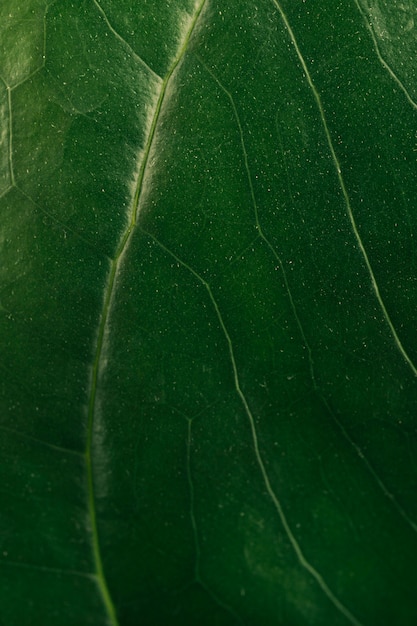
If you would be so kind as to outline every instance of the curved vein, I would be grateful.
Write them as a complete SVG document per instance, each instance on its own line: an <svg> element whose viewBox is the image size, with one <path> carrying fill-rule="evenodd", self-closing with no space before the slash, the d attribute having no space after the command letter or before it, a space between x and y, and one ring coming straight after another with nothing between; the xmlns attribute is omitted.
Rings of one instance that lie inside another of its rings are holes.
<svg viewBox="0 0 417 626"><path fill-rule="evenodd" d="M232 369L235 388L248 419L254 448L256 461L263 479L266 490L277 512L283 527L300 564L315 580L334 607L354 626L363 626L331 590L322 576L310 563L306 558L290 526L279 499L272 487L260 449L258 435L254 417L240 383L239 375L232 341L219 307L209 283L185 262L158 240L149 232L144 231L150 238L179 264L190 272L205 288L208 294L227 344Z"/></svg>
<svg viewBox="0 0 417 626"><path fill-rule="evenodd" d="M380 62L382 66L396 83L403 92L410 105L417 110L417 103L413 99L407 89L403 83L382 55L379 46L374 30L358 0L354 0L355 3L360 13L371 36L373 42L377 57Z"/></svg>
<svg viewBox="0 0 417 626"><path fill-rule="evenodd" d="M130 53L145 69L156 77L160 78L158 74L147 64L141 56L137 54L131 46L114 28L108 18L106 13L102 7L98 0L93 0L93 2L97 8L106 24L109 30L120 42Z"/></svg>
<svg viewBox="0 0 417 626"><path fill-rule="evenodd" d="M312 381L314 390L321 399L327 411L339 429L343 436L353 448L361 461L363 462L383 493L385 497L387 497L399 514L416 533L417 531L417 525L409 516L394 496L388 489L371 464L364 455L359 446L351 437L343 425L331 409L329 404L320 391L317 382L314 363L311 346L307 340L303 325L299 316L292 294L282 260L275 248L264 233L260 223L257 201L254 191L252 176L249 165L248 155L245 142L242 125L232 94L227 90L213 72L208 68L204 62L200 59L202 64L228 98L231 104L239 131L242 150L251 198L253 205L258 236L264 241L281 268L285 286L292 312L294 316L301 338L307 351L309 364L310 377Z"/></svg>
<svg viewBox="0 0 417 626"><path fill-rule="evenodd" d="M207 66L204 62L199 60L229 100L232 108L239 131L241 146L251 199L254 211L256 229L260 238L264 241L281 269L284 283L292 311L308 354L310 374L313 384L314 389L318 389L315 377L312 353L311 349L304 332L292 294L282 260L280 256L265 234L260 223L258 206L254 190L252 175L250 171L248 155L246 147L242 125L232 94L227 90L213 72Z"/></svg>
<svg viewBox="0 0 417 626"><path fill-rule="evenodd" d="M344 200L347 212L358 247L361 253L370 278L373 290L381 310L398 350L414 375L417 377L417 368L404 347L393 324L380 292L378 284L367 253L360 235L353 213L350 200L342 174L340 163L336 154L331 135L329 130L320 96L313 82L305 61L297 42L294 33L282 8L276 0L272 0L280 14L283 22L288 32L306 78L308 84L311 89L319 111L325 135Z"/></svg>
<svg viewBox="0 0 417 626"><path fill-rule="evenodd" d="M15 186L16 184L14 171L13 158L13 129L12 106L12 98L11 93L12 89L8 84L6 88L7 92L9 127L8 155L9 171L11 186Z"/></svg>
<svg viewBox="0 0 417 626"><path fill-rule="evenodd" d="M199 4L188 30L185 34L182 45L160 87L159 95L156 103L135 186L130 217L128 224L122 235L114 256L109 265L108 277L104 292L103 305L98 326L95 351L90 380L87 422L87 437L85 454L87 470L88 500L88 510L91 528L93 557L97 575L97 583L112 626L119 626L114 604L110 594L104 571L99 538L95 496L93 461L94 422L95 418L99 375L100 375L104 359L105 338L119 271L124 255L129 246L130 241L136 225L136 221L139 210L145 175L149 161L149 157L153 143L168 85L176 69L184 57L191 37L205 4L206 0L202 0Z"/></svg>

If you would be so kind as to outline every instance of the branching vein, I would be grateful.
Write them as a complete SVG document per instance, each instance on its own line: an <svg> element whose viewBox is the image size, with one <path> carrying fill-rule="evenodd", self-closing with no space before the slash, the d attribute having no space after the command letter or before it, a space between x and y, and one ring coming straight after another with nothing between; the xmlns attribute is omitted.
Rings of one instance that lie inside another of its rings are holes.
<svg viewBox="0 0 417 626"><path fill-rule="evenodd" d="M385 320L388 326L397 348L414 375L417 376L417 369L411 358L404 347L393 324L380 292L378 284L367 253L360 235L353 213L350 200L342 174L340 164L336 154L330 132L327 123L323 107L320 96L313 82L305 61L297 42L294 33L282 8L276 0L272 0L280 14L283 22L288 32L309 86L313 94L321 119L324 131L334 166L336 170L338 181L341 189L350 223L359 249L361 253L370 278L372 287Z"/></svg>
<svg viewBox="0 0 417 626"><path fill-rule="evenodd" d="M240 383L239 375L232 341L219 307L209 283L191 267L152 235L147 233L155 242L159 246L179 264L189 271L206 289L227 344L232 369L235 388L248 419L257 463L267 492L277 512L286 533L299 562L316 581L329 600L342 615L354 626L361 626L361 624L337 597L329 587L321 575L307 560L290 526L280 502L271 484L260 449L258 435L254 417Z"/></svg>
<svg viewBox="0 0 417 626"><path fill-rule="evenodd" d="M12 107L12 103L11 88L8 84L7 87L8 108L9 128L8 154L9 170L10 179L12 187L16 185L14 170L13 161L13 128Z"/></svg>
<svg viewBox="0 0 417 626"><path fill-rule="evenodd" d="M144 61L144 59L137 54L130 45L114 28L111 24L108 18L106 13L102 7L98 0L93 0L94 3L101 15L110 31L121 43L129 52L145 69L156 77L160 78L158 74Z"/></svg>
<svg viewBox="0 0 417 626"><path fill-rule="evenodd" d="M302 339L308 353L310 372L314 390L319 393L315 373L311 347L308 342L294 302L282 260L274 247L264 233L260 223L258 207L253 184L244 137L242 125L233 96L223 85L221 82L200 58L202 64L229 100L234 113L240 136L241 145L250 192L255 215L256 227L260 237L266 244L281 267L285 286L293 313ZM350 436L344 427L331 410L326 400L319 394L322 399L329 413L346 439L355 450L360 459L362 460L384 494L392 503L398 512L414 531L417 531L417 525L407 514L380 478L369 461L366 458L359 447Z"/></svg>
<svg viewBox="0 0 417 626"><path fill-rule="evenodd" d="M239 131L241 147L243 155L245 167L255 218L255 225L259 236L265 243L280 267L292 311L308 354L310 373L314 389L317 389L311 348L305 335L292 294L283 262L280 256L265 234L261 225L259 217L259 211L253 184L252 176L249 165L248 153L246 147L242 125L233 96L223 85L220 81L201 59L199 60L229 100L232 108Z"/></svg>
<svg viewBox="0 0 417 626"><path fill-rule="evenodd" d="M143 189L143 184L155 135L167 89L174 72L185 56L189 43L205 4L206 0L201 0L192 19L188 30L184 35L183 42L167 74L161 83L159 95L154 109L153 116L137 178L129 221L125 230L122 235L114 257L109 265L108 277L103 300L103 306L98 326L95 351L91 374L89 395L87 425L86 459L88 492L88 507L92 533L92 544L93 554L97 575L98 586L110 620L113 626L119 625L114 605L108 587L104 572L99 539L97 517L95 503L95 492L93 462L94 423L96 415L96 407L99 376L103 365L105 339L108 326L109 317L116 288L119 269L135 228Z"/></svg>
<svg viewBox="0 0 417 626"><path fill-rule="evenodd" d="M239 131L242 150L255 217L256 227L259 236L266 244L281 268L284 282L292 311L302 340L308 355L310 375L313 385L313 389L319 396L323 402L324 406L344 437L354 449L358 456L377 483L383 493L389 500L400 515L409 525L415 531L417 531L417 525L408 515L378 475L372 465L363 454L359 446L351 437L340 421L331 409L329 404L320 391L317 382L313 357L311 347L308 341L291 292L284 266L280 257L276 250L264 233L260 223L258 207L254 188L244 136L242 124L232 94L223 86L221 82L200 58L200 61L230 101Z"/></svg>
<svg viewBox="0 0 417 626"><path fill-rule="evenodd" d="M417 104L411 96L407 89L403 83L385 59L381 53L377 39L374 30L358 0L354 0L355 3L360 13L371 36L373 42L377 57L380 62L382 66L388 73L398 86L403 92L410 105L417 110Z"/></svg>

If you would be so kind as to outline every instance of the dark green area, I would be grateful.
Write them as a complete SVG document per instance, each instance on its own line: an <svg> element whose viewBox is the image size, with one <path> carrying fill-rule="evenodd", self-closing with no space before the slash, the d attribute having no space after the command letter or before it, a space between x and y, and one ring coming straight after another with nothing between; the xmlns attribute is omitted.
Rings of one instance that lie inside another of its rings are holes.
<svg viewBox="0 0 417 626"><path fill-rule="evenodd" d="M415 246L417 190L414 13L410 2L399 7L374 0L331 1L107 0L24 0L18 8L7 0L0 5L0 453L0 626L235 626L414 626L417 622L415 567L417 559L417 258Z"/></svg>

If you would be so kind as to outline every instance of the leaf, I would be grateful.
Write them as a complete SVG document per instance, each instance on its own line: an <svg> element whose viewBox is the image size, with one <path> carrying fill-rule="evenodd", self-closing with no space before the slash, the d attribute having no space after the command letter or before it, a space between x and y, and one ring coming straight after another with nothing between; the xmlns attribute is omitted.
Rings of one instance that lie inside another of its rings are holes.
<svg viewBox="0 0 417 626"><path fill-rule="evenodd" d="M417 196L415 10L411 1L395 5L382 0L292 1L141 0L26 1L1 3L0 101L2 142L0 152L1 269L0 314L1 358L1 623L9 626L202 624L408 626L417 622L414 579L417 554L416 439L417 380L415 202Z"/></svg>

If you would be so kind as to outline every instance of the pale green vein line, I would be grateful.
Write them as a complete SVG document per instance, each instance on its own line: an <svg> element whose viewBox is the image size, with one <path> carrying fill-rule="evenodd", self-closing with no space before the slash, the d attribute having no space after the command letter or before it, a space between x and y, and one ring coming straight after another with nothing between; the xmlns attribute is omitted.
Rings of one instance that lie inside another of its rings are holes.
<svg viewBox="0 0 417 626"><path fill-rule="evenodd" d="M229 267L230 267L242 259L249 250L253 250L253 247L255 244L260 238L259 232L258 232L253 240L247 245L246 245L231 258L228 262Z"/></svg>
<svg viewBox="0 0 417 626"><path fill-rule="evenodd" d="M45 64L43 62L41 65L36 68L30 73L22 78L22 79L10 86L11 91L15 91L14 90L30 80L44 69Z"/></svg>
<svg viewBox="0 0 417 626"><path fill-rule="evenodd" d="M16 187L16 182L13 161L13 125L12 102L12 91L17 87L25 82L40 71L44 67L45 63L46 39L46 11L43 22L43 47L42 62L40 66L36 68L24 78L17 83L12 85L8 84L4 78L0 75L0 79L6 87L9 124L8 155L8 160L9 174L11 183L11 187Z"/></svg>
<svg viewBox="0 0 417 626"><path fill-rule="evenodd" d="M199 5L188 31L185 36L183 43L178 55L174 61L165 78L162 85L160 95L157 102L155 113L152 122L149 134L149 140L145 149L143 161L138 173L137 188L134 201L135 213L135 224L139 210L140 200L140 195L143 189L143 182L146 169L156 130L160 115L161 110L169 82L176 69L183 59L187 50L191 38L207 0L202 0Z"/></svg>
<svg viewBox="0 0 417 626"><path fill-rule="evenodd" d="M14 186L16 185L14 170L13 161L13 127L12 104L11 88L8 84L6 88L7 89L8 107L9 129L8 154L9 170L11 185Z"/></svg>
<svg viewBox="0 0 417 626"><path fill-rule="evenodd" d="M112 626L118 626L118 621L114 605L108 587L104 572L99 540L97 518L95 502L95 492L92 455L93 450L94 421L96 402L98 377L101 361L105 334L112 296L114 289L116 273L120 256L111 262L109 277L106 290L103 310L99 326L91 383L88 412L86 458L88 491L88 509L92 534L92 545L94 562L97 576L97 584ZM131 232L129 227L122 240L122 252L128 240Z"/></svg>
<svg viewBox="0 0 417 626"><path fill-rule="evenodd" d="M295 304L281 258L274 247L264 233L260 223L258 208L249 162L242 125L240 119L232 94L223 86L221 82L200 58L201 63L209 73L228 98L231 104L239 131L240 135L241 147L244 158L245 167L255 216L256 226L259 236L266 244L281 268L285 286L293 314L302 340L306 348L308 356L310 375L313 385L314 390L322 400L329 414L334 421L344 437L350 444L373 477L384 494L389 500L402 518L407 522L414 531L417 531L417 524L410 518L402 507L380 478L355 441L352 439L343 425L337 418L319 389L317 382L313 357L311 347L308 341Z"/></svg>
<svg viewBox="0 0 417 626"><path fill-rule="evenodd" d="M206 289L227 344L232 368L235 389L239 397L249 421L256 460L262 476L266 490L277 512L292 547L300 563L315 580L334 607L354 626L362 626L360 623L331 590L321 575L310 563L306 558L290 526L281 504L272 487L260 449L257 430L254 417L241 387L237 365L232 341L217 302L210 287L209 283L186 263L151 234L146 232L148 236L180 265L189 271Z"/></svg>
<svg viewBox="0 0 417 626"><path fill-rule="evenodd" d="M403 83L385 59L381 53L377 39L373 28L358 0L354 0L355 3L360 13L371 36L373 42L377 57L381 64L383 68L387 71L391 78L395 81L398 86L403 92L410 105L417 110L417 103L413 99L409 93L407 89Z"/></svg>
<svg viewBox="0 0 417 626"><path fill-rule="evenodd" d="M305 61L297 42L293 31L283 10L277 0L272 0L280 14L284 24L288 32L306 78L308 84L311 89L319 111L324 131L336 172L338 180L344 199L347 212L355 238L370 277L372 287L381 310L398 350L411 370L414 376L417 376L417 369L402 343L390 317L382 297L367 253L361 238L353 213L348 193L343 178L339 161L335 151L333 143L324 112L320 96L313 82Z"/></svg>
<svg viewBox="0 0 417 626"><path fill-rule="evenodd" d="M11 128L11 91L9 86L4 78L0 74L0 80L3 84L6 90L7 96L8 127L9 135L7 148L8 158L9 182L9 186L0 194L0 198L4 197L14 186L14 175L11 158L11 140L10 136Z"/></svg>
<svg viewBox="0 0 417 626"><path fill-rule="evenodd" d="M381 490L384 495L391 503L397 512L412 529L413 531L417 532L417 524L411 519L392 493L388 489L377 473L372 465L364 454L359 445L352 438L342 423L334 413L329 404L322 394L319 394L329 414L336 424L343 436L353 448L360 459L365 465L367 469Z"/></svg>
<svg viewBox="0 0 417 626"><path fill-rule="evenodd" d="M140 64L149 72L156 77L160 79L159 75L146 63L142 57L138 55L130 45L114 28L108 18L106 13L102 7L98 0L93 0L93 2L97 8L105 22L108 28L115 38L121 42L121 43Z"/></svg>
<svg viewBox="0 0 417 626"><path fill-rule="evenodd" d="M291 308L308 354L310 373L314 388L317 389L317 385L314 372L312 352L304 332L292 294L282 259L263 231L259 217L259 211L254 188L244 136L242 125L232 94L226 89L217 77L200 58L199 60L229 100L232 108L239 131L242 154L243 154L244 162L255 218L255 225L259 236L265 243L276 260L282 272L284 283L290 303Z"/></svg>
<svg viewBox="0 0 417 626"><path fill-rule="evenodd" d="M4 197L13 189L13 185L9 185L1 194L0 192L0 199Z"/></svg>
<svg viewBox="0 0 417 626"><path fill-rule="evenodd" d="M121 238L113 259L110 264L103 300L103 305L97 332L96 346L91 375L88 408L87 427L86 458L88 493L88 509L92 534L92 548L97 577L98 586L112 626L119 624L114 606L105 577L99 539L97 516L95 502L95 492L93 462L92 456L93 452L94 423L95 417L99 375L101 371L106 333L118 275L121 263L135 228L146 171L163 103L169 82L179 64L184 57L189 43L205 4L206 0L202 0L198 6L185 36L181 47L161 85L159 96L153 113L153 117L143 154L143 159L138 173L129 222Z"/></svg>

